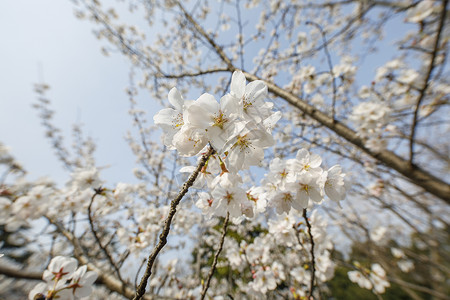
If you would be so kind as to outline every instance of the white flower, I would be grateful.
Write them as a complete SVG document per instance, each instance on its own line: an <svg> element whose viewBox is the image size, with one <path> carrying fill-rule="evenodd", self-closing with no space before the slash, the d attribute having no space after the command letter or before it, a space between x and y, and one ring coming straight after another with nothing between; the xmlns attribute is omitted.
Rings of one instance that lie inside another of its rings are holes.
<svg viewBox="0 0 450 300"><path fill-rule="evenodd" d="M286 279L286 277L284 271L284 266L280 263L277 261L276 261L272 263L271 267L272 271L274 274L277 280L277 282L281 282L281 281Z"/></svg>
<svg viewBox="0 0 450 300"><path fill-rule="evenodd" d="M42 297L38 299L42 299L43 296L44 298L46 294L49 289L48 285L46 283L43 282L39 283L29 292L28 297L29 300L33 300L37 298L36 297L42 296Z"/></svg>
<svg viewBox="0 0 450 300"><path fill-rule="evenodd" d="M326 194L331 200L336 201L344 200L346 191L345 190L345 184L344 180L345 174L342 174L342 171L340 165L336 165L332 167L327 171L327 178L324 186L324 190Z"/></svg>
<svg viewBox="0 0 450 300"><path fill-rule="evenodd" d="M387 141L378 137L370 137L365 141L364 145L369 149L374 152L379 152L387 148Z"/></svg>
<svg viewBox="0 0 450 300"><path fill-rule="evenodd" d="M305 81L309 80L314 79L315 69L315 67L310 65L302 67L301 68L298 73L298 77L301 81Z"/></svg>
<svg viewBox="0 0 450 300"><path fill-rule="evenodd" d="M243 267L243 260L242 255L239 250L239 249L234 248L230 248L228 247L226 252L226 256L228 261L233 269L238 269L242 267Z"/></svg>
<svg viewBox="0 0 450 300"><path fill-rule="evenodd" d="M351 281L358 284L361 288L370 289L372 289L372 284L370 280L364 276L361 272L357 271L349 271L348 274L348 276L350 280Z"/></svg>
<svg viewBox="0 0 450 300"><path fill-rule="evenodd" d="M237 100L240 110L240 114L244 119L251 120L258 123L267 118L272 114L273 103L269 102L264 102L264 100L267 96L267 87L264 82L259 80L253 81L246 85L246 79L244 74L240 71L235 71L232 76L229 96L225 97L231 97Z"/></svg>
<svg viewBox="0 0 450 300"><path fill-rule="evenodd" d="M77 261L75 258L60 256L55 256L51 261L47 269L43 274L43 280L50 282L54 281L54 280L58 281L62 280L63 281L70 279L77 267Z"/></svg>
<svg viewBox="0 0 450 300"><path fill-rule="evenodd" d="M212 216L214 212L214 208L212 207L213 201L214 201L212 196L209 194L205 192L200 192L198 195L199 199L196 201L195 205L203 211L201 212L209 218Z"/></svg>
<svg viewBox="0 0 450 300"><path fill-rule="evenodd" d="M212 192L213 200L213 208L215 212L215 215L225 217L228 211L231 217L239 217L242 215L241 206L242 203L247 200L246 191L239 187L231 187L226 189L220 186L216 186Z"/></svg>
<svg viewBox="0 0 450 300"><path fill-rule="evenodd" d="M175 87L170 90L168 95L168 99L170 103L175 107L173 108L167 108L160 111L153 117L154 123L162 128L164 132L164 144L169 148L173 149L173 143L172 143L174 135L178 132L185 123L184 116L184 111L186 108L185 102L182 96Z"/></svg>
<svg viewBox="0 0 450 300"><path fill-rule="evenodd" d="M343 62L342 64L337 65L333 67L333 74L335 78L342 76L346 79L348 80L354 76L357 70L356 66L354 66L347 62Z"/></svg>
<svg viewBox="0 0 450 300"><path fill-rule="evenodd" d="M362 86L359 91L358 94L358 96L362 99L366 99L370 97L371 93L371 89L367 86Z"/></svg>
<svg viewBox="0 0 450 300"><path fill-rule="evenodd" d="M251 201L243 201L241 204L241 210L242 214L246 216L246 217L250 219L254 217L255 215L254 207L254 203Z"/></svg>
<svg viewBox="0 0 450 300"><path fill-rule="evenodd" d="M296 267L290 271L290 274L297 282L307 284L310 282L311 275L309 271L308 273L303 267Z"/></svg>
<svg viewBox="0 0 450 300"><path fill-rule="evenodd" d="M398 261L397 264L401 271L407 273L414 269L414 264L411 260L405 259Z"/></svg>
<svg viewBox="0 0 450 300"><path fill-rule="evenodd" d="M213 188L219 185L220 186L226 189L235 186L241 185L243 181L240 175L236 173L226 172L224 172L214 178L211 183L211 187Z"/></svg>
<svg viewBox="0 0 450 300"><path fill-rule="evenodd" d="M316 174L304 173L297 179L298 181L296 191L296 198L294 202L295 204L293 207L300 211L302 209L307 208L310 199L315 202L321 202L323 199L322 191L323 185L323 178L322 174Z"/></svg>
<svg viewBox="0 0 450 300"><path fill-rule="evenodd" d="M253 281L249 283L249 284L253 290L258 291L264 294L266 294L268 290L273 290L275 289L277 285L275 277L273 272L269 267L265 268L262 267L258 269L258 270L253 276Z"/></svg>
<svg viewBox="0 0 450 300"><path fill-rule="evenodd" d="M99 178L99 173L96 167L89 167L87 168L81 168L77 169L71 174L72 178L71 185L76 188L79 190L82 190L92 188L99 188L101 184L101 182Z"/></svg>
<svg viewBox="0 0 450 300"><path fill-rule="evenodd" d="M261 238L257 238L252 244L248 245L245 249L245 254L247 258L247 259L251 264L255 264L260 263L262 259L265 254L267 247L257 242L261 241Z"/></svg>
<svg viewBox="0 0 450 300"><path fill-rule="evenodd" d="M180 154L184 156L192 156L197 154L208 144L208 140L203 129L198 128L186 125L185 125L174 135L173 140L173 144Z"/></svg>
<svg viewBox="0 0 450 300"><path fill-rule="evenodd" d="M381 294L385 292L385 288L390 286L389 282L386 279L386 274L385 270L378 264L376 263L371 266L370 280L372 281L374 290L378 293Z"/></svg>
<svg viewBox="0 0 450 300"><path fill-rule="evenodd" d="M316 257L316 270L317 274L316 275L319 279L320 281L324 282L329 280L333 278L334 274L335 265L333 261L330 258L330 253L327 251L325 251Z"/></svg>
<svg viewBox="0 0 450 300"><path fill-rule="evenodd" d="M133 198L132 194L136 192L137 188L137 186L132 184L122 183L118 183L116 187L113 192L114 199L119 203L126 202L132 202Z"/></svg>
<svg viewBox="0 0 450 300"><path fill-rule="evenodd" d="M32 188L25 196L20 197L12 203L11 208L16 217L20 218L24 220L31 219L36 219L40 217L45 213L48 212L48 209L51 202L51 197L53 193L52 189L44 185L37 185ZM0 206L7 205L4 201L0 201Z"/></svg>
<svg viewBox="0 0 450 300"><path fill-rule="evenodd" d="M265 183L270 183L274 184L277 188L279 188L283 189L286 183L286 180L291 169L287 167L286 160L283 160L277 157L270 162L269 168L270 171L266 176L263 181ZM292 177L292 174L291 176L288 177Z"/></svg>
<svg viewBox="0 0 450 300"><path fill-rule="evenodd" d="M47 270L44 271L43 278L47 283L40 283L31 290L28 296L28 299L36 299L36 297L52 297L52 299L60 299L71 300L89 296L92 291L92 286L97 278L97 274L92 271L87 272L87 266L83 266L75 271L78 263L76 259L68 257L56 256L51 261Z"/></svg>
<svg viewBox="0 0 450 300"><path fill-rule="evenodd" d="M194 103L189 106L186 112L186 118L189 126L193 126L194 130L199 129L207 136L207 139L218 153L221 153L223 147L227 141L237 134L235 131L236 127L236 122L234 122L238 114L236 114L238 105L236 100L232 97L221 97L220 105L211 94L204 93Z"/></svg>
<svg viewBox="0 0 450 300"><path fill-rule="evenodd" d="M0 197L0 224L5 224L7 219L11 215L12 211L12 206L13 202L9 199L5 197Z"/></svg>
<svg viewBox="0 0 450 300"><path fill-rule="evenodd" d="M414 84L419 81L418 80L420 77L419 73L413 69L405 69L401 71L401 75L398 78L399 81L406 84Z"/></svg>
<svg viewBox="0 0 450 300"><path fill-rule="evenodd" d="M380 242L386 240L386 234L388 229L386 227L382 226L379 226L370 232L370 237L372 241L376 242Z"/></svg>
<svg viewBox="0 0 450 300"><path fill-rule="evenodd" d="M216 155L211 155L208 160L204 167L200 170L199 174L194 182L193 187L194 188L200 189L204 187L206 182L207 186L212 186L212 181L216 178L216 174L220 173L221 169L220 165L221 163ZM180 169L180 173L188 173L190 174L196 170L196 166L185 166Z"/></svg>
<svg viewBox="0 0 450 300"><path fill-rule="evenodd" d="M302 208L302 206L297 204L299 203L294 201L296 197L295 193L288 191L293 189L297 186L293 183L289 183L285 191L279 190L275 192L272 196L270 201L270 205L276 209L277 214L289 213L291 207L296 206L300 211Z"/></svg>
<svg viewBox="0 0 450 300"><path fill-rule="evenodd" d="M296 177L301 175L305 173L316 174L321 174L322 170L320 167L322 160L320 156L316 154L310 154L309 150L303 149L298 150L298 151L295 159L290 159L287 163L291 171L289 174L288 180L292 182L297 180Z"/></svg>
<svg viewBox="0 0 450 300"><path fill-rule="evenodd" d="M87 266L85 265L77 269L73 275L69 287L73 290L72 294L76 297L84 297L89 296L92 292L92 286L97 278L98 276L96 272L90 271L87 272Z"/></svg>
<svg viewBox="0 0 450 300"><path fill-rule="evenodd" d="M230 169L236 172L240 170L247 169L251 166L258 166L264 158L264 149L274 145L273 136L263 129L246 126L238 135L231 140L225 148L225 151L228 151L227 160L228 164L227 165Z"/></svg>
<svg viewBox="0 0 450 300"><path fill-rule="evenodd" d="M261 187L255 187L253 186L246 192L248 200L249 200L254 203L253 204L254 213L261 213L265 211L266 210L267 202L266 194L264 193L264 189Z"/></svg>
<svg viewBox="0 0 450 300"><path fill-rule="evenodd" d="M433 13L433 2L435 1L429 0L423 0L418 2L418 4L411 8L407 11L407 15L406 22L417 23L421 22L422 21Z"/></svg>
<svg viewBox="0 0 450 300"><path fill-rule="evenodd" d="M358 124L360 128L375 128L378 123L386 121L387 117L389 116L390 110L385 104L379 102L372 101L368 102L363 102L354 107L352 113L350 117L351 120Z"/></svg>
<svg viewBox="0 0 450 300"><path fill-rule="evenodd" d="M290 214L285 214L281 215L275 220L270 219L268 222L269 229L269 233L274 236L277 244L285 245L289 247L293 246L294 242L297 243L295 235L297 234L293 227L296 222L294 217L292 213L288 213Z"/></svg>
<svg viewBox="0 0 450 300"><path fill-rule="evenodd" d="M377 263L376 263L371 266L371 268L373 273L380 277L385 277L386 275L386 273L384 269Z"/></svg>
<svg viewBox="0 0 450 300"><path fill-rule="evenodd" d="M397 258L404 258L405 256L404 252L400 249L393 247L392 249L391 247L391 252L394 257Z"/></svg>

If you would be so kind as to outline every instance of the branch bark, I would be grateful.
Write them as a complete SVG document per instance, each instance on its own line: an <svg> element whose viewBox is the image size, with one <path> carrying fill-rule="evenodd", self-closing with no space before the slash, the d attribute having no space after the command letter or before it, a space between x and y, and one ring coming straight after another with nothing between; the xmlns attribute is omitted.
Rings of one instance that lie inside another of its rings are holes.
<svg viewBox="0 0 450 300"><path fill-rule="evenodd" d="M210 284L211 279L214 274L218 260L218 258L223 248L223 246L227 230L229 219L229 212L228 212L225 220L224 221L223 229L219 247L214 257L213 263L209 272L207 280L204 286L202 291L201 298L199 299L203 300L205 297Z"/></svg>
<svg viewBox="0 0 450 300"><path fill-rule="evenodd" d="M412 122L410 140L410 160L409 158L410 164L413 164L414 154L415 136L418 123L418 116L421 104L425 97L425 95L429 85L429 81L435 65L434 65L437 54L439 50L439 45L441 38L441 34L443 30L445 23L447 12L447 8L448 0L443 0L441 9L442 9L441 13L438 27L435 39L433 50L427 72L425 78L423 87L420 91L419 96L417 100Z"/></svg>
<svg viewBox="0 0 450 300"><path fill-rule="evenodd" d="M307 209L303 209L303 217L306 223L308 231L308 234L310 238L311 246L310 252L311 256L311 273L312 271L311 277L309 295L308 299L314 299L313 296L314 289L315 285L315 270L316 272L315 265L315 254L314 249L315 245L312 233L312 228L307 216Z"/></svg>
<svg viewBox="0 0 450 300"><path fill-rule="evenodd" d="M152 268L157 256L162 249L167 243L167 238L169 234L172 220L176 212L176 208L188 190L194 183L200 171L203 167L209 158L214 152L214 150L211 146L208 151L202 157L196 169L185 183L176 198L172 200L169 213L165 221L164 227L159 237L159 241L153 250L148 259L147 266L144 274L134 296L133 300L137 300L141 299L145 293L147 283L152 273Z"/></svg>
<svg viewBox="0 0 450 300"><path fill-rule="evenodd" d="M18 279L35 280L42 280L42 273L38 272L29 271L19 270L4 266L0 265L0 274L9 277Z"/></svg>

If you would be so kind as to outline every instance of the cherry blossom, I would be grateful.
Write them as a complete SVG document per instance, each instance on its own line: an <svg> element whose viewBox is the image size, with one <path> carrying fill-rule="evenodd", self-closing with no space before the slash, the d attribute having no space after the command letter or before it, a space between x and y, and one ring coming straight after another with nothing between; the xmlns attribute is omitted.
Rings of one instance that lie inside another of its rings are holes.
<svg viewBox="0 0 450 300"><path fill-rule="evenodd" d="M82 266L77 269L78 262L75 258L60 256L56 256L51 260L47 270L44 271L43 276L44 283L42 282L38 284L29 292L28 299L32 300L38 297L49 299L66 299L70 300L74 299L78 299L89 296L92 292L92 286L97 278L97 274L92 271L87 271L87 266Z"/></svg>
<svg viewBox="0 0 450 300"><path fill-rule="evenodd" d="M169 147L173 148L173 140L174 136L181 128L185 124L184 116L184 112L188 105L184 100L182 96L178 90L174 87L169 91L168 98L169 102L173 105L174 108L167 108L162 110L156 114L153 118L156 125L160 126L163 130L165 134L164 140L164 144Z"/></svg>

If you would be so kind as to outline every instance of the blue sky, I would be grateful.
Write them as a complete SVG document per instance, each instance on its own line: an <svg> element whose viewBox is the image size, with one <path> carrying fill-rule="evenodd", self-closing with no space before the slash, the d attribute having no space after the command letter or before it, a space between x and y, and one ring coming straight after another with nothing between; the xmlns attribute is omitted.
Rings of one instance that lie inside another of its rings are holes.
<svg viewBox="0 0 450 300"><path fill-rule="evenodd" d="M104 57L100 52L101 43L92 35L92 23L78 20L74 15L72 1L48 0L16 0L0 2L0 34L3 40L3 45L0 49L0 141L12 148L12 153L29 172L29 179L35 179L41 176L48 175L61 185L69 177L55 157L49 143L44 137L44 130L37 115L37 111L31 107L37 98L33 90L33 84L39 82L42 76L47 84L51 86L48 96L52 102L52 107L56 112L54 123L63 130L66 140L66 146L71 147L71 127L73 123L80 122L84 124L85 133L91 135L98 144L97 156L99 166L110 165L102 173L102 177L111 182L130 181L133 177L131 171L134 165L134 158L123 138L127 130L131 129L131 122L127 113L129 106L128 100L124 91L128 83L129 63L118 55Z"/></svg>

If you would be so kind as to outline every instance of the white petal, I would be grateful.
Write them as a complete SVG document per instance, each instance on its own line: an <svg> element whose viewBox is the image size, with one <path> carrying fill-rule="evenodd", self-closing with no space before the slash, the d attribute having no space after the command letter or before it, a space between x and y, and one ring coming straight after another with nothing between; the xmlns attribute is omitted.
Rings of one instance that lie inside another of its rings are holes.
<svg viewBox="0 0 450 300"><path fill-rule="evenodd" d="M178 90L175 87L171 89L168 95L168 99L170 103L174 106L176 110L181 111L183 110L184 100L182 96Z"/></svg>
<svg viewBox="0 0 450 300"><path fill-rule="evenodd" d="M237 98L230 95L231 94L226 94L226 95L222 97L220 101L220 105L222 112L226 114L228 116L234 118L238 116L242 116L243 112L242 107L239 103Z"/></svg>
<svg viewBox="0 0 450 300"><path fill-rule="evenodd" d="M268 92L266 84L262 81L260 80L255 80L257 81L250 82L245 88L245 94L247 101L254 103L258 100L260 101L262 100L266 97Z"/></svg>
<svg viewBox="0 0 450 300"><path fill-rule="evenodd" d="M158 125L165 125L172 126L174 122L174 121L178 114L174 109L170 108L167 108L160 110L153 118L155 124Z"/></svg>
<svg viewBox="0 0 450 300"><path fill-rule="evenodd" d="M312 154L310 157L310 163L309 163L311 168L316 168L320 166L322 162L322 160L320 156L316 154Z"/></svg>
<svg viewBox="0 0 450 300"><path fill-rule="evenodd" d="M230 93L237 98L240 99L243 97L245 91L246 79L244 74L240 71L235 71L232 76L232 79L230 89Z"/></svg>

